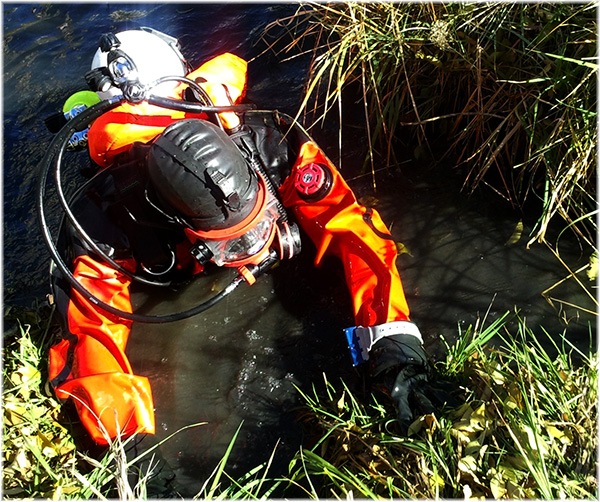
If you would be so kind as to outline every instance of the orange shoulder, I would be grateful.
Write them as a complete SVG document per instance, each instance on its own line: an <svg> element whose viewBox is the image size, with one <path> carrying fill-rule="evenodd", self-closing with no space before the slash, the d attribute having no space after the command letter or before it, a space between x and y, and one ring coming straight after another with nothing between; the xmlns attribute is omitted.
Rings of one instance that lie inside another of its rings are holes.
<svg viewBox="0 0 600 502"><path fill-rule="evenodd" d="M88 142L89 152L92 160L102 167L108 167L116 155L125 151L135 142L149 142L158 135L171 123L185 117L184 112L169 110L143 102L136 104L125 103L96 119L90 128L88 135Z"/></svg>

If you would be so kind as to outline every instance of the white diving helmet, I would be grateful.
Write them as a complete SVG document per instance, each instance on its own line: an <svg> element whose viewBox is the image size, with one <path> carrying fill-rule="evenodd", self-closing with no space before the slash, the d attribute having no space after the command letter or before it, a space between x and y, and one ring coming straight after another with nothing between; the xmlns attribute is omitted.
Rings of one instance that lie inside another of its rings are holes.
<svg viewBox="0 0 600 502"><path fill-rule="evenodd" d="M115 35L111 33L102 36L91 65L91 71L86 74L86 79L91 89L97 92L101 100L123 93L118 86L125 81L133 82L137 80L144 87L151 84L160 78L169 76L184 77L188 72L188 66L179 49L179 45L176 39L154 29L143 27L139 29L120 32ZM170 93L180 83L174 80L152 87L151 94L167 97Z"/></svg>

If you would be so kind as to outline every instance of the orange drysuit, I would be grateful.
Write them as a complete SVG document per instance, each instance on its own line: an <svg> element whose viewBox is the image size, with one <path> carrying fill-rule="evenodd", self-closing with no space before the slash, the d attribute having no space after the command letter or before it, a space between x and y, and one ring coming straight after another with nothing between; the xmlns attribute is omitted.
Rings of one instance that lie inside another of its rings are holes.
<svg viewBox="0 0 600 502"><path fill-rule="evenodd" d="M278 187L281 202L317 247L316 266L326 254L338 256L343 263L347 284L352 297L356 325L371 326L393 321L408 320L409 312L396 264L397 249L378 213L359 204L354 195L333 164L310 138L305 137L296 159L290 159L290 173ZM120 434L151 433L155 431L151 386L146 378L135 375L125 354L131 323L104 313L72 289L66 313L69 333L50 349L50 377L59 398L72 398L84 424L96 442L103 444ZM135 142L151 142L171 123L182 118L205 118L204 116L168 110L143 102L138 104L123 104L97 119L89 130L89 148L92 159L101 167L108 168ZM246 62L231 54L224 54L209 61L187 77L200 82L217 106L240 102L244 95L246 80ZM120 272L84 254L74 258L73 267L75 277L100 300L125 311L132 311L129 293L130 279ZM331 185L326 195L317 200L308 200L298 192L295 182L297 171L312 163L326 166L331 174ZM220 113L220 119L226 127L232 128L240 122L235 113ZM184 92L181 86L173 95Z"/></svg>

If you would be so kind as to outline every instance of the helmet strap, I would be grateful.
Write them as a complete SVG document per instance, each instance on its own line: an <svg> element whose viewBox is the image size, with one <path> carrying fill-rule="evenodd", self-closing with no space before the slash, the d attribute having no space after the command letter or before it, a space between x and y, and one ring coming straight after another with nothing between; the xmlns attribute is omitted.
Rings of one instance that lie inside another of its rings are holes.
<svg viewBox="0 0 600 502"><path fill-rule="evenodd" d="M214 171L206 171L206 174L214 185L220 190L223 196L223 201L232 212L236 212L240 210L241 207L241 203L239 195L233 188L233 183L224 175L220 171L216 170Z"/></svg>

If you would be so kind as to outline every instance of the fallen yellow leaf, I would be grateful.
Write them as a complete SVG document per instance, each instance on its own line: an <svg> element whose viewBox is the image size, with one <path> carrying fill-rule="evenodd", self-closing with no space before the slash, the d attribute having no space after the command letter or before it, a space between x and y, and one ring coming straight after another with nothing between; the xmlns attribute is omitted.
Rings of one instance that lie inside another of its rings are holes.
<svg viewBox="0 0 600 502"><path fill-rule="evenodd" d="M445 482L443 478L437 473L433 473L429 478L429 483L432 490L436 490L445 487Z"/></svg>
<svg viewBox="0 0 600 502"><path fill-rule="evenodd" d="M412 257L413 257L413 255L410 251L404 244L400 242L396 242L396 247L399 255L406 254L407 254Z"/></svg>
<svg viewBox="0 0 600 502"><path fill-rule="evenodd" d="M551 438L556 439L563 445L568 445L572 443L572 438L565 432L552 425L546 425L546 429L548 433Z"/></svg>
<svg viewBox="0 0 600 502"><path fill-rule="evenodd" d="M344 410L345 402L345 392L343 392L341 398L338 400L337 405L338 411L342 411Z"/></svg>
<svg viewBox="0 0 600 502"><path fill-rule="evenodd" d="M490 488L492 492L494 499L499 499L507 494L506 482L503 478L502 474L494 469L490 470L489 474L493 474L490 480Z"/></svg>
<svg viewBox="0 0 600 502"><path fill-rule="evenodd" d="M595 251L590 257L589 262L589 266L587 272L586 272L589 280L591 281L595 281L597 279L598 275L598 253Z"/></svg>
<svg viewBox="0 0 600 502"><path fill-rule="evenodd" d="M507 246L511 246L517 243L521 238L523 230L523 224L522 220L519 220L515 227L515 228L512 234L506 242L505 245Z"/></svg>

